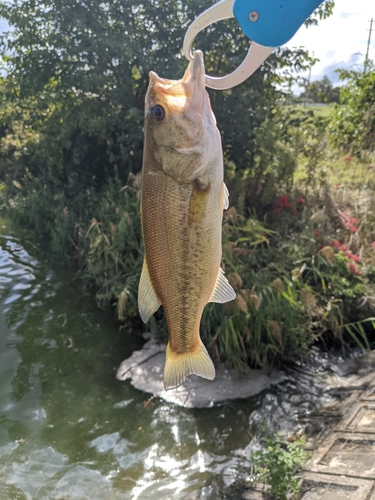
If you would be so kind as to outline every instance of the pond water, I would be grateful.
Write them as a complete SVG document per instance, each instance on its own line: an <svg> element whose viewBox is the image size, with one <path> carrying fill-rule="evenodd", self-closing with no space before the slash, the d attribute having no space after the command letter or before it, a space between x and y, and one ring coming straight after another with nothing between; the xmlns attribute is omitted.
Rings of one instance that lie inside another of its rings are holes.
<svg viewBox="0 0 375 500"><path fill-rule="evenodd" d="M142 336L119 330L113 313L96 310L94 301L68 271L51 269L48 263L32 256L13 233L7 221L1 220L0 228L0 500L37 500L188 499L224 499L223 488L236 480L249 476L249 455L257 446L257 433L263 420L267 420L272 427L292 430L297 428L300 421L328 399L323 381L315 376L291 375L287 381L247 400L238 400L206 409L185 409L156 398L148 404L149 395L133 388L128 381L120 383L114 375L122 360L143 345Z"/></svg>

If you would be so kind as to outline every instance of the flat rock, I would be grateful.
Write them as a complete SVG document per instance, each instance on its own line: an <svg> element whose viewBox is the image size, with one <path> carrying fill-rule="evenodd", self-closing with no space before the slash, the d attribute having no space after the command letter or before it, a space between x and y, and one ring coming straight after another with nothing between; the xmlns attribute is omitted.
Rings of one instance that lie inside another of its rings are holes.
<svg viewBox="0 0 375 500"><path fill-rule="evenodd" d="M235 371L225 369L220 367L216 371L216 376L214 380L210 381L194 375L189 376L185 382L175 389L165 391L163 385L163 375L166 345L158 343L153 337L139 351L134 351L132 355L121 363L116 375L117 379L123 381L128 379L135 388L162 398L166 401L189 408L196 407L200 408L212 406L216 403L239 398L247 398L261 392L270 385L280 383L286 379L286 373L269 368L250 370L240 378Z"/></svg>
<svg viewBox="0 0 375 500"><path fill-rule="evenodd" d="M374 371L375 367L375 349L374 351L368 352L362 355L355 358L348 359L336 364L331 364L331 369L341 377L350 375L351 374L367 375L369 373Z"/></svg>

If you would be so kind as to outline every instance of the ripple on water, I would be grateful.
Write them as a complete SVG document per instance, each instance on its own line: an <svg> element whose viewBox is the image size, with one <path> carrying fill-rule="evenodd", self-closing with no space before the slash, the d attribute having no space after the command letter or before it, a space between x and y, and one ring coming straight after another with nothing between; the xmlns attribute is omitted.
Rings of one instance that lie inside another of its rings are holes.
<svg viewBox="0 0 375 500"><path fill-rule="evenodd" d="M55 450L51 447L47 447L43 449L31 452L29 458L22 463L13 463L12 470L7 479L7 483L17 486L19 489L32 498L41 498L41 493L50 479L63 469L67 462L67 458L63 455Z"/></svg>
<svg viewBox="0 0 375 500"><path fill-rule="evenodd" d="M16 291L17 290L24 290L28 289L32 287L32 284L26 283L16 283L12 288L12 290Z"/></svg>
<svg viewBox="0 0 375 500"><path fill-rule="evenodd" d="M31 280L35 280L35 275L30 272L32 270L28 269L27 269L23 266L20 268L11 270L8 274L10 276L22 276L22 278Z"/></svg>
<svg viewBox="0 0 375 500"><path fill-rule="evenodd" d="M0 283L8 283L12 282L12 278L11 278L4 276L0 276Z"/></svg>
<svg viewBox="0 0 375 500"><path fill-rule="evenodd" d="M8 296L3 302L4 305L8 305L12 303L18 299L23 295L20 294L12 294Z"/></svg>
<svg viewBox="0 0 375 500"><path fill-rule="evenodd" d="M57 500L65 500L68 498L71 500L125 500L124 496L112 490L112 485L110 480L98 471L89 469L81 465L76 465L59 480L50 497Z"/></svg>

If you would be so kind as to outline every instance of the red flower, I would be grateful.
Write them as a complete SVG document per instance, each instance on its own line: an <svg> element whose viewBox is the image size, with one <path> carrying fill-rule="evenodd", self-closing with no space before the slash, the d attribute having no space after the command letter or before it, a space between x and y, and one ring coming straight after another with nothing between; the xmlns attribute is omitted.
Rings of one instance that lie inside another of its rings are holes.
<svg viewBox="0 0 375 500"><path fill-rule="evenodd" d="M347 223L349 224L346 224L346 226L350 231L355 232L359 229L358 228L352 224L351 223Z"/></svg>
<svg viewBox="0 0 375 500"><path fill-rule="evenodd" d="M358 224L359 222L359 220L355 218L351 218L350 220L352 224Z"/></svg>
<svg viewBox="0 0 375 500"><path fill-rule="evenodd" d="M371 243L371 245L374 249L375 248L375 241Z"/></svg>
<svg viewBox="0 0 375 500"><path fill-rule="evenodd" d="M344 161L347 162L349 162L353 160L353 157L350 155L345 155L344 157Z"/></svg>
<svg viewBox="0 0 375 500"><path fill-rule="evenodd" d="M286 195L277 199L275 205L277 207L287 208L291 208L290 199L288 195Z"/></svg>
<svg viewBox="0 0 375 500"><path fill-rule="evenodd" d="M275 214L280 214L281 210L281 208L275 208L274 211Z"/></svg>
<svg viewBox="0 0 375 500"><path fill-rule="evenodd" d="M360 257L357 255L353 254L350 252L346 252L346 255L348 258L360 263L361 261Z"/></svg>
<svg viewBox="0 0 375 500"><path fill-rule="evenodd" d="M318 237L319 236L321 235L320 231L318 230L314 230L314 235Z"/></svg>
<svg viewBox="0 0 375 500"><path fill-rule="evenodd" d="M341 246L340 242L337 240L332 240L330 244L330 246L338 248Z"/></svg>
<svg viewBox="0 0 375 500"><path fill-rule="evenodd" d="M343 245L342 244L339 248L339 250L344 251L344 252L349 250L349 248L347 246Z"/></svg>
<svg viewBox="0 0 375 500"><path fill-rule="evenodd" d="M301 197L297 199L297 203L304 204L305 204L306 200L303 198Z"/></svg>
<svg viewBox="0 0 375 500"><path fill-rule="evenodd" d="M348 262L347 264L347 268L349 272L359 275L360 273L360 272L357 266L352 262Z"/></svg>

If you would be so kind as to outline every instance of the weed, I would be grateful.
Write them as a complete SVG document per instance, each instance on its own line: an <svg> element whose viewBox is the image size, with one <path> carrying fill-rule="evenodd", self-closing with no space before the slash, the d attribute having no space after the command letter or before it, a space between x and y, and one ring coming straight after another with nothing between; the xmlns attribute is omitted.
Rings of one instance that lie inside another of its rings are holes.
<svg viewBox="0 0 375 500"><path fill-rule="evenodd" d="M265 427L264 434L261 439L264 449L256 452L252 454L253 467L252 480L261 481L269 486L269 492L275 500L287 500L289 495L293 495L293 498L298 498L299 492L299 480L296 476L297 469L304 465L310 456L304 449L305 440L301 439L293 442L284 441L279 433L273 434Z"/></svg>

